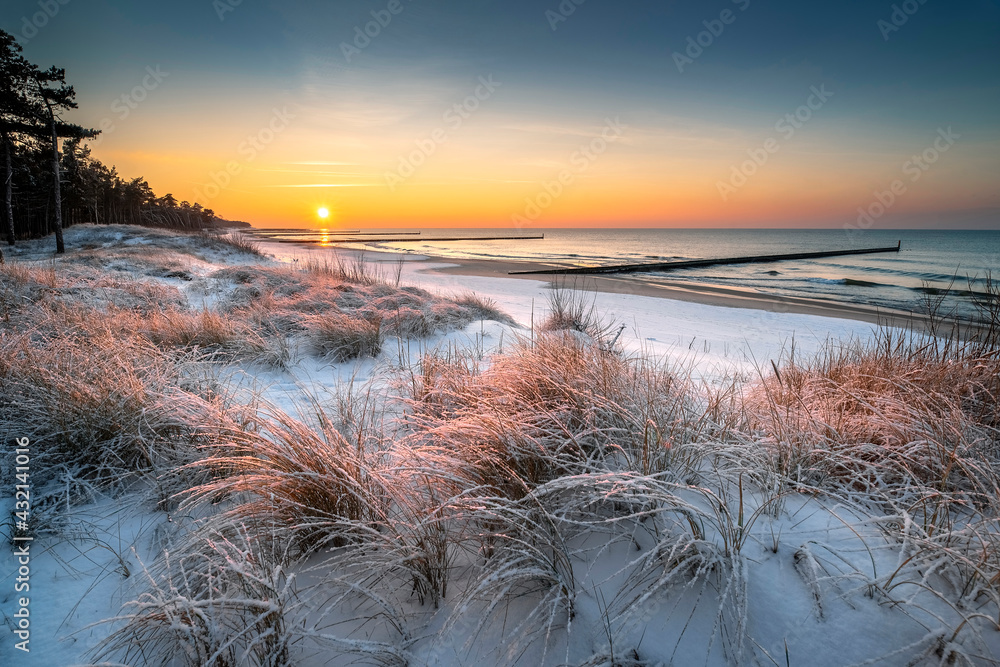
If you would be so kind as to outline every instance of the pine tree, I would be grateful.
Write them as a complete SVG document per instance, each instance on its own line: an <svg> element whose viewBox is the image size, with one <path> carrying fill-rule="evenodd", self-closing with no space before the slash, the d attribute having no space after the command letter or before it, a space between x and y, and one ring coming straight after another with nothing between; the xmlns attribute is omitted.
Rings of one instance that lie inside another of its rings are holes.
<svg viewBox="0 0 1000 667"><path fill-rule="evenodd" d="M136 224L191 229L212 226L216 220L214 212L199 205L180 202L171 194L158 198L143 178L123 178L113 166L106 166L92 156L84 140L99 133L64 121L60 114L76 107L74 88L66 83L64 69L52 68L43 71L25 59L14 37L0 29L0 167L4 180L4 207L0 235L12 245L18 236L37 237L56 231L57 252L64 252L63 228L85 220L107 224Z"/></svg>
<svg viewBox="0 0 1000 667"><path fill-rule="evenodd" d="M36 112L32 107L28 85L29 65L21 55L21 47L10 34L0 31L0 141L4 155L4 212L3 229L8 245L15 245L15 235L12 196L14 171L13 162L14 143L16 135L30 132Z"/></svg>
<svg viewBox="0 0 1000 667"><path fill-rule="evenodd" d="M58 115L64 110L77 108L74 88L65 82L65 69L53 67L45 71L39 71L35 66L31 66L31 74L36 86L38 98L44 105L44 114L39 118L51 142L53 181L53 190L55 201L55 213L54 224L57 247L56 254L65 253L63 234L60 160L59 137L76 138L95 137L99 132L83 128L78 125L63 122Z"/></svg>

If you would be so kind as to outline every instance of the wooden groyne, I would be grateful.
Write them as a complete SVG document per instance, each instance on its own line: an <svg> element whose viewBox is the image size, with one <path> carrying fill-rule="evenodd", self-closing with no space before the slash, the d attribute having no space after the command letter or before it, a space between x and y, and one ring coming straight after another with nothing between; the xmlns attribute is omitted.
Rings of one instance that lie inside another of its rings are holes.
<svg viewBox="0 0 1000 667"><path fill-rule="evenodd" d="M333 244L360 243L388 243L421 242L425 243L440 242L469 241L520 240L535 240L544 239L544 235L532 236L450 237L433 238L427 237L409 236L389 237L352 235L354 236L338 236L329 238L328 243ZM303 239L268 237L267 241L277 243L317 244L321 242L319 238Z"/></svg>
<svg viewBox="0 0 1000 667"><path fill-rule="evenodd" d="M256 228L245 231L244 233L257 236L268 235L310 234L319 233L323 233L322 231L314 228L304 229L306 228ZM361 233L361 230L329 230L325 233L344 234L352 234Z"/></svg>
<svg viewBox="0 0 1000 667"><path fill-rule="evenodd" d="M536 240L545 239L544 235L538 235L534 236L491 236L485 237L481 236L459 237L430 237L414 238L410 237L406 238L402 237L392 238L378 238L364 239L364 241L371 242L443 242L466 241L483 241L506 240ZM338 242L351 242L351 239L338 239Z"/></svg>
<svg viewBox="0 0 1000 667"><path fill-rule="evenodd" d="M388 235L384 232L361 232L352 234L344 232L348 235L363 236L385 236ZM398 236L417 236L423 233L420 231L414 231L412 232L394 232L391 234Z"/></svg>
<svg viewBox="0 0 1000 667"><path fill-rule="evenodd" d="M319 237L328 236L385 236L391 234L386 232L366 232L358 230L344 230L322 231L308 230L296 231L292 231L276 232L278 231L255 233L251 235L264 238L274 238L296 236L296 237L309 236ZM408 236L414 236L423 234L419 231L412 232L392 232L391 235Z"/></svg>
<svg viewBox="0 0 1000 667"><path fill-rule="evenodd" d="M615 265L591 267L580 267L560 269L551 269L509 272L508 275L579 275L647 272L735 264L757 263L854 255L899 252L901 248L901 240L896 247L812 252L710 259L683 261Z"/></svg>

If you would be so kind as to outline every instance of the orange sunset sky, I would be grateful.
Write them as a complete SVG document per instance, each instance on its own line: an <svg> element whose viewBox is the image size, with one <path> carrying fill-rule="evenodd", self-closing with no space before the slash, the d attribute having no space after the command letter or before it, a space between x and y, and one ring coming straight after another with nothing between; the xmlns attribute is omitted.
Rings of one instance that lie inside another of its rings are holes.
<svg viewBox="0 0 1000 667"><path fill-rule="evenodd" d="M520 219L535 227L754 226L830 227L851 222L898 179L905 187L879 223L888 226L996 227L1000 208L1000 129L997 122L998 85L995 2L962 10L928 3L896 31L884 32L889 8L855 1L833 7L768 6L737 0L711 8L694 3L580 3L571 15L554 19L550 8L531 2L403 2L385 25L382 3L351 1L332 7L251 1L229 5L186 1L155 8L104 0L66 4L42 32L22 44L30 60L65 66L81 105L69 119L105 132L92 148L95 156L127 177L144 176L157 193L201 203L224 217L267 227L512 227ZM5 27L15 32L35 5L18 1ZM327 222L316 215L321 206L332 212Z"/></svg>

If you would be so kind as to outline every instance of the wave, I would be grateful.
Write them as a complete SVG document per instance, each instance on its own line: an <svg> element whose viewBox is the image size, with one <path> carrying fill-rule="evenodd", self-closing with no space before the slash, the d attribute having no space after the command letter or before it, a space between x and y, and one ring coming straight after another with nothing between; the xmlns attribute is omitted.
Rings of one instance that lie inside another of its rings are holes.
<svg viewBox="0 0 1000 667"><path fill-rule="evenodd" d="M843 279L843 284L848 286L871 287L875 288L882 287L894 287L896 286L886 284L849 278Z"/></svg>
<svg viewBox="0 0 1000 667"><path fill-rule="evenodd" d="M937 288L929 286L909 288L913 291L923 294L934 296L955 296L988 301L998 299L997 295L992 293L966 289L957 289Z"/></svg>
<svg viewBox="0 0 1000 667"><path fill-rule="evenodd" d="M926 267L926 263L912 260L897 260L893 259L894 267L887 267L857 264L808 262L819 267L844 269L845 270L904 277L914 279L939 282L950 282L954 280L965 280L964 274L959 272L947 273L942 273L925 270L907 270L900 265L909 264Z"/></svg>

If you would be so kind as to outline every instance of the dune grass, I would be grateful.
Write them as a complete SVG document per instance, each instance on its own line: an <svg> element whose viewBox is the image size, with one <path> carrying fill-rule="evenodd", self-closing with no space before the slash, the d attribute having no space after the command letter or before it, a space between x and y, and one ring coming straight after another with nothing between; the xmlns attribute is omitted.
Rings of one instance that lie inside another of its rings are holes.
<svg viewBox="0 0 1000 667"><path fill-rule="evenodd" d="M69 464L77 476L105 480L126 479L197 457L204 426L219 418L216 412L230 397L199 389L196 368L240 363L287 370L300 350L324 356L335 362L379 354L386 334L417 335L414 331L381 324L382 319L399 314L401 304L429 319L418 333L424 336L470 322L473 310L415 288L393 286L372 277L367 262L333 274L258 263L252 249L233 246L249 263L220 270L198 256L218 249L218 235L178 234L128 227L97 227L90 230L83 248L57 261L9 262L0 267L0 432L38 439L54 466ZM200 294L212 297L219 305L191 304ZM190 283L194 292L186 293L176 284Z"/></svg>
<svg viewBox="0 0 1000 667"><path fill-rule="evenodd" d="M336 362L378 354L386 336L420 336L496 313L494 304L469 296L453 301L400 285L355 263L294 268L251 264L212 271L204 282L219 287L217 306L183 307L176 287L113 284L95 267L26 266L13 262L0 267L0 432L31 435L47 460L101 483L142 475L163 485L167 503L189 517L180 538L144 569L144 585L115 620L93 659L125 664L294 665L308 656L368 664L679 664L692 655L707 664L782 664L770 608L759 606L762 587L803 596L819 625L845 612L906 624L905 642L868 660L902 664L989 664L989 633L1000 632L1000 352L987 315L978 337L944 339L886 329L871 340L830 344L818 358L777 360L750 381L707 386L682 367L617 349L602 336L606 329L578 294L554 297L549 324L483 360L473 350L428 350L410 366L390 367L393 378L329 401L313 400L291 415L256 395L240 400L223 386L208 391L193 379L189 366L247 363L267 354L270 339L301 340L312 353ZM761 586L758 573L780 566L787 577Z"/></svg>
<svg viewBox="0 0 1000 667"><path fill-rule="evenodd" d="M556 281L550 287L547 297L549 312L540 325L541 331L574 331L587 334L595 338L600 337L609 326L602 319L596 308L592 293L586 289L580 288L576 282Z"/></svg>
<svg viewBox="0 0 1000 667"><path fill-rule="evenodd" d="M267 257L266 253L262 249L259 243L246 234L236 231L232 231L224 234L200 232L199 237L204 240L207 245L216 247L221 246L229 248L243 254L261 257Z"/></svg>
<svg viewBox="0 0 1000 667"><path fill-rule="evenodd" d="M240 665L259 666L290 665L290 651L293 638L286 626L296 608L294 579L281 566L281 554L270 551L277 543L258 540L259 527L234 526L227 529L191 536L179 557L166 552L156 566L143 570L149 589L124 607L122 617L113 621L128 621L124 629L110 634L98 650L115 655L121 664L156 665L179 665L226 667Z"/></svg>
<svg viewBox="0 0 1000 667"><path fill-rule="evenodd" d="M407 390L396 424L357 448L344 439L328 416L309 424L273 413L245 434L234 433L202 464L214 467L216 480L193 491L188 503L226 495L228 510L206 521L266 526L267 539L297 547L282 567L306 561L323 572L327 594L358 612L327 640L336 651L366 660L400 663L413 659L412 605L449 609L442 631L465 637L454 650L509 664L525 659L564 662L582 598L609 579L592 579L587 567L623 543L634 555L615 559L611 577L622 583L600 599L608 643L592 660L643 661L637 635L668 599L677 598L664 618L678 620L707 608L703 650L739 662L761 653L751 633L756 613L749 600L747 549L782 550L773 526L785 517L787 498L804 494L848 505L878 529L854 528L878 555L877 534L904 548L895 568L872 571L840 566L807 542L790 552L803 585L812 589L821 616L840 594L828 589L864 582L857 595L888 604L914 618L926 612L928 601L898 594L913 584L932 591L956 619L903 652L906 659L974 665L982 654L981 632L1000 629L997 548L1000 541L996 415L997 355L969 346L935 347L888 330L872 343L831 348L817 360L776 365L755 383L713 394L678 369L610 351L572 334L556 332L521 341L485 367L460 354L429 354L397 385ZM357 628L383 618L381 640L365 642ZM496 627L514 605L518 616L497 638ZM500 652L481 654L480 642L496 642ZM294 643L316 635L291 630ZM316 561L321 543L336 549ZM689 641L682 630L667 643Z"/></svg>
<svg viewBox="0 0 1000 667"><path fill-rule="evenodd" d="M301 269L269 266L263 267L242 266L224 269L213 274L212 279L220 285L233 285L222 307L228 317L248 322L266 337L276 335L302 335L313 353L340 362L351 359L378 356L387 335L407 339L425 338L435 334L461 328L478 319L494 319L511 324L510 318L483 301L465 296L455 300L437 297L419 288L398 285L364 260L338 260L321 264L313 261Z"/></svg>

